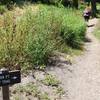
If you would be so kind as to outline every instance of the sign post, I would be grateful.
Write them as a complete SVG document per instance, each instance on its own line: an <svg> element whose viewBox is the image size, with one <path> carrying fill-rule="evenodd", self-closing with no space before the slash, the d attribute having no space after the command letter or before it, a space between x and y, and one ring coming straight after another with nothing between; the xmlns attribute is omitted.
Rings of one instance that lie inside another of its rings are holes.
<svg viewBox="0 0 100 100"><path fill-rule="evenodd" d="M2 86L2 90L3 100L10 100L9 97L9 86Z"/></svg>
<svg viewBox="0 0 100 100"><path fill-rule="evenodd" d="M13 85L14 84L22 82L21 81L21 74L19 70L12 71L8 71L8 70L4 68L5 69L1 69L0 72L0 86L2 86L2 90L3 100L10 100L9 97L9 85Z"/></svg>
<svg viewBox="0 0 100 100"><path fill-rule="evenodd" d="M9 97L9 86L8 85L6 86L2 86L2 92L3 100L10 100ZM4 68L2 70L1 68L1 73L0 74L1 74L5 72L6 73L8 73L8 70Z"/></svg>

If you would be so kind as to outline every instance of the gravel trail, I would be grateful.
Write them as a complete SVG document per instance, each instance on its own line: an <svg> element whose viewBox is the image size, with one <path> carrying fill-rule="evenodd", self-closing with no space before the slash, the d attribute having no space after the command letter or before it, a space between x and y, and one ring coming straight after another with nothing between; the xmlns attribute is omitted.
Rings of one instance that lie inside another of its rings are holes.
<svg viewBox="0 0 100 100"><path fill-rule="evenodd" d="M92 35L94 34L92 34L95 27L95 25L92 27L88 27L87 32L87 37L91 39L91 42L86 43L85 47L86 49L86 53L81 57L76 59L76 63L73 65L74 69L73 75L70 79L68 83L68 89L69 95L68 93L69 100L99 100L100 98L100 42ZM95 24L99 21L97 19L94 19L90 20L89 24L92 25L90 24Z"/></svg>

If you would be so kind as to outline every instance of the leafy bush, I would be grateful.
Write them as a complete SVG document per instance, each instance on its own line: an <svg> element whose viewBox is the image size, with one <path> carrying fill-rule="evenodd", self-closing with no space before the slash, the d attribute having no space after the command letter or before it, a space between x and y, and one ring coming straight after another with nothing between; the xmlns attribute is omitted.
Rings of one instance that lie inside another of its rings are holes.
<svg viewBox="0 0 100 100"><path fill-rule="evenodd" d="M53 6L47 7L49 6L44 6L40 5L39 7L40 7L39 11L38 11L34 13L33 12L31 8L27 9L25 13L21 16L16 18L14 14L10 12L4 14L3 22L4 22L2 27L0 27L0 66L9 67L9 66L14 69L15 67L15 69L20 66L23 66L28 64L31 66L36 65L36 67L39 65L46 64L47 60L48 62L48 57L51 55L54 50L59 50L63 44L67 46L66 47L67 49L68 45L71 47L78 48L81 46L85 36L85 32L86 26L83 19L81 18L79 13L76 11L72 11L71 9L59 8ZM78 16L76 17L72 18L74 17L72 16ZM80 24L79 22L80 20Z"/></svg>
<svg viewBox="0 0 100 100"><path fill-rule="evenodd" d="M0 3L3 4L7 4L11 2L13 0L0 0Z"/></svg>
<svg viewBox="0 0 100 100"><path fill-rule="evenodd" d="M59 79L58 81L57 78L54 76L49 74L47 75L46 75L44 80L41 81L44 83L44 84L50 86L48 85L53 86L58 86L60 83Z"/></svg>
<svg viewBox="0 0 100 100"><path fill-rule="evenodd" d="M57 4L62 1L60 0L42 0L43 3L53 4Z"/></svg>
<svg viewBox="0 0 100 100"><path fill-rule="evenodd" d="M60 5L66 6L70 6L71 8L73 0L34 0L37 2L41 2L47 4L49 4L50 6L50 4L59 6Z"/></svg>
<svg viewBox="0 0 100 100"><path fill-rule="evenodd" d="M14 7L14 0L1 0L0 3L1 4L5 5L6 6L8 10L12 10Z"/></svg>
<svg viewBox="0 0 100 100"><path fill-rule="evenodd" d="M50 100L48 93L44 92L46 93L41 93L39 97L40 100Z"/></svg>
<svg viewBox="0 0 100 100"><path fill-rule="evenodd" d="M100 40L100 24L99 22L96 26L96 28L94 32L94 34L96 37L96 38Z"/></svg>
<svg viewBox="0 0 100 100"><path fill-rule="evenodd" d="M47 11L52 12L52 18L50 18L54 21L52 21L52 25L51 29L53 29L53 31L57 38L60 38L60 42L61 41L62 41L63 38L63 41L67 43L67 45L68 45L75 48L80 48L82 46L85 36L85 34L84 34L86 30L86 25L82 17L81 17L79 12L75 10L73 12L73 9L58 8L56 7L51 6L50 8L46 6L45 7L49 10ZM78 16L76 17L72 18L74 17L72 16ZM80 24L79 22L80 20ZM62 37L62 39L61 38Z"/></svg>
<svg viewBox="0 0 100 100"><path fill-rule="evenodd" d="M23 94L27 96L31 95L33 98L35 97L40 100L50 100L48 93L46 92L41 91L36 84L32 83L28 83L24 85L18 85L12 92L11 90L12 94L15 93L13 94L18 93L19 93L23 95ZM19 100L20 99L16 96L15 98L17 98L14 100L18 100L17 99Z"/></svg>
<svg viewBox="0 0 100 100"><path fill-rule="evenodd" d="M0 14L2 14L7 11L7 9L4 5L0 5Z"/></svg>
<svg viewBox="0 0 100 100"><path fill-rule="evenodd" d="M36 65L43 64L46 62L49 55L52 52L53 48L53 42L51 40L51 36L49 28L48 30L49 26L49 25L48 21L46 17L47 17L49 16L45 13L40 11L38 15L34 16L35 15L31 13L33 12L28 11L26 15L25 16L27 20L27 22L26 22L29 27L30 28L26 27L28 28L26 29L30 29L26 31L28 31L27 38L27 46L25 50L25 51L27 55L30 59L30 61ZM48 27L46 27L47 25Z"/></svg>
<svg viewBox="0 0 100 100"><path fill-rule="evenodd" d="M74 17L72 16L75 16L75 13L72 13L67 16L62 17L64 18L64 20L62 26L61 35L65 41L68 45L74 48L80 48L80 47L82 44L84 40L85 36L85 34L84 34L86 30L86 26L84 22L80 16ZM80 24L79 22L80 20Z"/></svg>
<svg viewBox="0 0 100 100"><path fill-rule="evenodd" d="M57 89L56 87L56 93L60 95L64 95L65 93L64 89L62 87L58 87Z"/></svg>
<svg viewBox="0 0 100 100"><path fill-rule="evenodd" d="M6 67L10 69L11 68L15 69L19 67L19 64L22 60L22 56L23 52L22 47L23 49L21 38L21 34L19 33L18 35L16 31L16 26L14 14L9 12L4 15L4 19L3 22L4 22L2 27L0 27L0 36L1 34L0 41L0 66Z"/></svg>
<svg viewBox="0 0 100 100"><path fill-rule="evenodd" d="M39 97L38 96L40 92L38 88L35 84L31 83L29 83L23 86L19 85L19 86L15 88L17 89L12 92L15 92L26 93L26 95L31 95L35 97Z"/></svg>

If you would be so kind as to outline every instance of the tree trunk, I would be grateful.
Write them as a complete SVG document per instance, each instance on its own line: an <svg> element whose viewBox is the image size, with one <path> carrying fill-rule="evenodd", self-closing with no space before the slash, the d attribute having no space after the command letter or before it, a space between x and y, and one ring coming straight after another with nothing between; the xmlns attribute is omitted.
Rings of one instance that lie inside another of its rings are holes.
<svg viewBox="0 0 100 100"><path fill-rule="evenodd" d="M78 0L73 0L73 7L77 9L78 9Z"/></svg>
<svg viewBox="0 0 100 100"><path fill-rule="evenodd" d="M91 0L91 5L92 13L92 17L96 17L97 8L96 7L96 0Z"/></svg>

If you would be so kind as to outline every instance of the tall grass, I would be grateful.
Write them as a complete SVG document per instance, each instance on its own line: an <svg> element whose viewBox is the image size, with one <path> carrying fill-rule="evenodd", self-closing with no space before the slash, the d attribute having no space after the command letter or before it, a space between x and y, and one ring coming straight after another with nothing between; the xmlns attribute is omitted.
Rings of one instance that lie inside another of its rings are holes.
<svg viewBox="0 0 100 100"><path fill-rule="evenodd" d="M86 29L85 24L82 18L76 14L72 12L73 13L69 13L66 17L66 15L64 16L63 17L64 20L63 21L62 26L61 35L65 41L68 45L74 48L80 48L80 47L82 44L85 37L85 33L84 35ZM78 17L72 17L75 16L76 16ZM65 13L67 14L67 12Z"/></svg>
<svg viewBox="0 0 100 100"><path fill-rule="evenodd" d="M77 11L73 11L72 9L59 8L52 6L44 6L40 5L39 7L39 11L36 12L38 13L33 13L33 12L30 8L26 10L26 12L20 18L16 18L13 13L10 12L4 15L4 19L3 20L4 22L2 27L0 27L0 36L1 34L0 41L0 66L8 67L15 68L15 69L21 66L23 66L27 64L32 66L34 65L36 66L47 63L49 56L56 50L60 51L59 50L63 44L66 44L66 48L69 44L70 47L79 48L82 44L85 36L84 32L85 33L86 26L83 19L81 18L79 13ZM77 16L78 17L73 17L73 16Z"/></svg>
<svg viewBox="0 0 100 100"><path fill-rule="evenodd" d="M0 4L0 14L2 14L7 11L7 10L6 6Z"/></svg>

